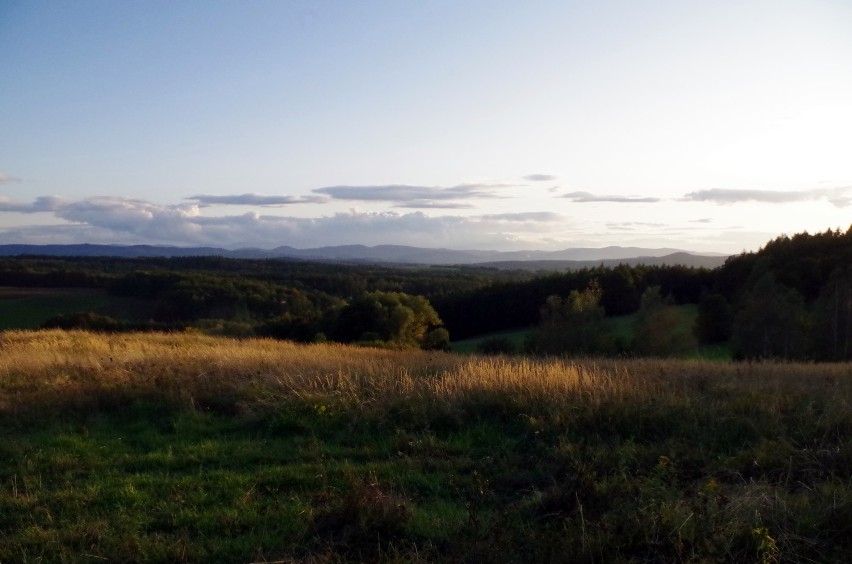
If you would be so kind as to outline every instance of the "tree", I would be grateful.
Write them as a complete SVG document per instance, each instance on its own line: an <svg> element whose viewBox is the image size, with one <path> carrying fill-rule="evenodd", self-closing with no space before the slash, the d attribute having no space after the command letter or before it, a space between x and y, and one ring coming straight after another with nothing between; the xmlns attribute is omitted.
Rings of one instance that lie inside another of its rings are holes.
<svg viewBox="0 0 852 564"><path fill-rule="evenodd" d="M448 331L443 327L436 327L425 333L421 342L421 348L428 350L437 350L450 351L450 336Z"/></svg>
<svg viewBox="0 0 852 564"><path fill-rule="evenodd" d="M703 344L712 344L727 341L731 337L733 318L731 308L724 296L717 293L705 294L698 305L698 311L694 331L699 342Z"/></svg>
<svg viewBox="0 0 852 564"><path fill-rule="evenodd" d="M606 315L612 316L625 315L635 312L639 306L639 291L636 286L634 271L630 266L621 264L613 268L604 269L599 276L602 293L600 297L600 303L604 308Z"/></svg>
<svg viewBox="0 0 852 564"><path fill-rule="evenodd" d="M363 294L342 309L337 320L334 334L337 339L345 342L362 341L380 341L400 346L440 348L448 344L448 333L434 330L440 329L442 323L438 315L426 299L421 296L413 296L399 292L369 292Z"/></svg>
<svg viewBox="0 0 852 564"><path fill-rule="evenodd" d="M600 287L593 281L586 290L581 291L573 290L566 299L555 295L548 296L541 310L541 321L539 327L527 337L526 348L529 352L540 354L559 354L572 353L595 354L610 352L614 347L614 340L606 329L604 308L600 305L601 295Z"/></svg>
<svg viewBox="0 0 852 564"><path fill-rule="evenodd" d="M817 341L817 345L815 349L816 357L822 360L844 361L852 359L852 267L837 268L831 275L827 283L823 288L817 300L815 310L815 333Z"/></svg>
<svg viewBox="0 0 852 564"><path fill-rule="evenodd" d="M689 350L695 347L696 343L690 327L684 323L682 311L675 306L670 298L663 298L660 286L650 286L643 292L640 302L640 311L634 326L635 340L635 350L642 355L667 356Z"/></svg>
<svg viewBox="0 0 852 564"><path fill-rule="evenodd" d="M809 350L808 335L809 321L802 296L793 289L778 283L771 273L765 272L754 284L750 291L745 294L739 311L735 317L732 338L732 343L735 356L742 358L772 358L789 359L804 358Z"/></svg>

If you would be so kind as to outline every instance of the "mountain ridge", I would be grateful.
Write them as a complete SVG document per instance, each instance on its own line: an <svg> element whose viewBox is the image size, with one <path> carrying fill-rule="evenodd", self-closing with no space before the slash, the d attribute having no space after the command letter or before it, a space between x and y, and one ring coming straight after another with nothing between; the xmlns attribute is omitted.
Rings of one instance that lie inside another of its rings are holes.
<svg viewBox="0 0 852 564"><path fill-rule="evenodd" d="M500 268L533 268L537 270L557 270L601 265L632 264L677 264L712 267L721 265L728 256L722 254L689 252L679 249L608 246L601 248L570 248L554 251L493 251L414 247L401 245L346 245L299 249L288 246L281 246L270 249L246 248L232 250L214 247L189 247L142 245L108 245L86 244L52 245L0 244L0 256L40 255L45 256L92 256L129 258L218 256L240 259L290 259L341 262L361 262L393 264L456 265L473 265Z"/></svg>

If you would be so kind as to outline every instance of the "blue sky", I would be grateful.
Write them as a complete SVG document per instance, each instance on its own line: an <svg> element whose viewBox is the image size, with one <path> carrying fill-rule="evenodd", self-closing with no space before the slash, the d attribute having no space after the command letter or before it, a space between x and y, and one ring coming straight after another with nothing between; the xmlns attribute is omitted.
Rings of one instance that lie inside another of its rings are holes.
<svg viewBox="0 0 852 564"><path fill-rule="evenodd" d="M3 1L0 14L0 243L133 243L264 247L394 243L433 247L496 249L549 249L619 245L729 252L754 249L779 234L849 227L852 196L852 3L840 0L684 2L632 1L229 2Z"/></svg>

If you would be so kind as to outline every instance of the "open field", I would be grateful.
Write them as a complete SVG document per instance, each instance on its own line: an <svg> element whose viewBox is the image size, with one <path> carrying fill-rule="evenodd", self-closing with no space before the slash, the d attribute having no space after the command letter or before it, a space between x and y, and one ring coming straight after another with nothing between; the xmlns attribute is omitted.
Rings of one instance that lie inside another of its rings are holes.
<svg viewBox="0 0 852 564"><path fill-rule="evenodd" d="M69 288L25 288L0 286L0 330L15 329L37 329L46 321L55 315L90 311L106 315L133 319L144 319L150 306L142 300L108 295L104 290Z"/></svg>
<svg viewBox="0 0 852 564"><path fill-rule="evenodd" d="M46 320L60 313L72 313L78 311L94 311L102 309L107 304L108 298L103 291L86 289L22 288L0 287L0 307L2 311L0 318L0 329L26 328L31 329L37 328Z"/></svg>
<svg viewBox="0 0 852 564"><path fill-rule="evenodd" d="M453 352L468 354L476 353L483 342L495 338L505 339L513 345L518 352L523 351L526 338L532 332L533 328L497 332L457 341L451 343ZM729 361L733 358L728 342L714 345L700 345L676 355L680 358ZM635 325L639 317L638 313L628 315L611 317L605 319L607 329L617 338L627 343L632 342L635 337ZM697 315L697 308L694 304L675 306L678 322L675 329L692 333Z"/></svg>
<svg viewBox="0 0 852 564"><path fill-rule="evenodd" d="M701 361L531 360L319 345L302 346L267 340L231 340L193 335L129 334L101 336L80 332L0 332L0 561L320 562L353 561L547 561L566 562L671 561L842 562L852 549L852 364L737 364Z"/></svg>
<svg viewBox="0 0 852 564"><path fill-rule="evenodd" d="M468 354L476 353L478 348L482 342L492 338L504 338L513 344L517 351L523 350L525 339L532 329L518 329L516 330L502 331L479 336L467 339L452 342L451 345L453 352Z"/></svg>

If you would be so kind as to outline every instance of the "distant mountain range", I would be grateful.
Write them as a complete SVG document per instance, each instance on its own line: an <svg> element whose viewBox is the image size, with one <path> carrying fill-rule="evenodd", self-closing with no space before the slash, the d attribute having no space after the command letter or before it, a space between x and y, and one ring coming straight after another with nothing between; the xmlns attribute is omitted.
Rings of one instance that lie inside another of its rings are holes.
<svg viewBox="0 0 852 564"><path fill-rule="evenodd" d="M692 253L670 248L649 248L612 246L601 248L576 248L557 251L514 251L510 252L469 250L435 249L396 245L365 246L361 245L332 246L308 249L298 249L284 245L270 250L251 248L232 250L211 247L183 247L140 245L127 246L86 244L66 245L14 245L0 245L0 256L36 255L49 256L97 256L126 258L216 256L247 259L291 259L384 264L473 265L511 269L548 270L567 270L601 265L612 266L619 264L678 265L714 268L724 263L727 255L711 253Z"/></svg>

